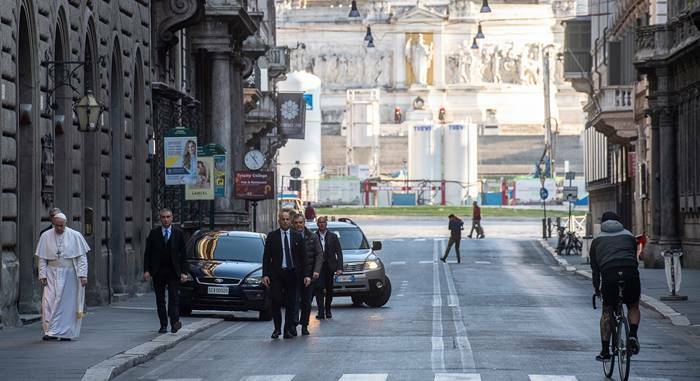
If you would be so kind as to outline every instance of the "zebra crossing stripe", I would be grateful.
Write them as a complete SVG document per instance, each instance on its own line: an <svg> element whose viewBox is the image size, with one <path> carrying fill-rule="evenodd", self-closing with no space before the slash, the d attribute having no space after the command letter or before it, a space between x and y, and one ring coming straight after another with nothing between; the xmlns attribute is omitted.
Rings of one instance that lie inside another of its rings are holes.
<svg viewBox="0 0 700 381"><path fill-rule="evenodd" d="M530 380L533 381L577 381L577 377L573 376L565 375L529 375Z"/></svg>
<svg viewBox="0 0 700 381"><path fill-rule="evenodd" d="M670 379L666 378L655 378L637 377L629 377L628 381L671 381Z"/></svg>
<svg viewBox="0 0 700 381"><path fill-rule="evenodd" d="M254 376L249 376L241 378L240 381L290 381L296 376L294 375L256 375Z"/></svg>
<svg viewBox="0 0 700 381"><path fill-rule="evenodd" d="M433 381L481 381L481 377L480 374L466 373L436 373Z"/></svg>
<svg viewBox="0 0 700 381"><path fill-rule="evenodd" d="M389 265L404 265L407 263L404 261L394 261L389 263L391 264Z"/></svg>
<svg viewBox="0 0 700 381"><path fill-rule="evenodd" d="M345 374L337 381L385 381L389 375L385 373L383 374Z"/></svg>

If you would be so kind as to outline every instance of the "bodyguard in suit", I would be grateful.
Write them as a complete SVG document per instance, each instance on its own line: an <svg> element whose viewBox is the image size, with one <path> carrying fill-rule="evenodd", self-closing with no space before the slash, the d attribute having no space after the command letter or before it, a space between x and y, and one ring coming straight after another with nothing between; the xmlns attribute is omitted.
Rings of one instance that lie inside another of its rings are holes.
<svg viewBox="0 0 700 381"><path fill-rule="evenodd" d="M294 315L298 320L302 327L301 331L303 335L310 335L308 328L310 315L315 286L314 282L319 278L323 262L323 251L318 236L308 229L305 225L306 220L304 215L300 214L296 214L293 219L293 229L301 235L304 241L307 266L311 264L312 270L312 277L311 282L307 282L303 281L299 283L298 290L300 305L300 316L298 316L296 310ZM296 336L296 327L291 333Z"/></svg>
<svg viewBox="0 0 700 381"><path fill-rule="evenodd" d="M282 332L281 305L285 304L284 338L293 338L292 331L295 327L295 318L293 313L296 309L298 283L302 281L307 284L311 282L311 276L312 264L309 264L305 257L305 249L302 237L296 232L291 229L291 220L288 212L281 212L278 216L279 229L270 232L266 238L263 259L263 285L269 289L271 301L271 312L274 324L274 330L270 338L277 339Z"/></svg>
<svg viewBox="0 0 700 381"><path fill-rule="evenodd" d="M159 333L167 333L168 317L170 318L171 332L175 333L183 326L179 319L179 285L186 280L187 262L186 257L184 235L182 231L172 225L173 214L170 209L165 208L160 210L159 214L162 227L153 228L147 237L144 258L144 278L147 282L152 278L156 297L157 310L160 323ZM168 293L168 307L166 313L165 298L165 291L167 287Z"/></svg>
<svg viewBox="0 0 700 381"><path fill-rule="evenodd" d="M324 261L315 294L318 307L318 313L316 317L318 319L332 318L331 306L333 295L334 276L342 274L343 264L343 259L342 250L339 239L337 235L327 230L327 217L323 216L317 219L317 224L318 228L317 232L324 254Z"/></svg>

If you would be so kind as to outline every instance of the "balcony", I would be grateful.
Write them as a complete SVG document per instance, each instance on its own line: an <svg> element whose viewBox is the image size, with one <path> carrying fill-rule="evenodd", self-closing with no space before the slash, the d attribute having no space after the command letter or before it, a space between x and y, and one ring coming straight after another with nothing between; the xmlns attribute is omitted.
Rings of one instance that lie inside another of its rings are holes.
<svg viewBox="0 0 700 381"><path fill-rule="evenodd" d="M565 23L565 39L564 62L564 76L565 80L570 81L575 90L589 94L593 91L591 84L590 74L592 63L591 52L591 23L589 19L581 18L568 20Z"/></svg>
<svg viewBox="0 0 700 381"><path fill-rule="evenodd" d="M267 135L273 128L275 124L276 106L274 95L272 92L262 92L256 103L256 107L247 113L245 119L245 137L247 144L251 145L255 143L263 136Z"/></svg>
<svg viewBox="0 0 700 381"><path fill-rule="evenodd" d="M636 32L636 41L634 62L636 67L643 72L650 70L655 66L654 61L662 61L667 59L678 53L682 50L696 43L700 38L700 33L696 25L700 25L700 2L698 2L693 9L687 9L679 15L677 14L671 18L667 24L654 25L637 27Z"/></svg>
<svg viewBox="0 0 700 381"><path fill-rule="evenodd" d="M634 122L634 86L630 85L624 86L608 86L596 92L584 109L589 114L589 123L598 131L602 133L613 143L624 144L636 138L637 132L636 126Z"/></svg>

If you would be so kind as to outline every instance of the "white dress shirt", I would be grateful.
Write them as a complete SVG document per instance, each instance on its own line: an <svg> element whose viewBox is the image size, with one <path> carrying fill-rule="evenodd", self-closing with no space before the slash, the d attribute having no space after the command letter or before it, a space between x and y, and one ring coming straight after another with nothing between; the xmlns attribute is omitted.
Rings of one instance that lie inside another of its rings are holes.
<svg viewBox="0 0 700 381"><path fill-rule="evenodd" d="M281 238L282 248L282 268L285 269L287 268L286 256L284 252L284 247L287 246L290 251L290 257L291 255L291 229L284 230L280 229L281 235L280 233ZM287 238L287 242L285 244L285 238Z"/></svg>

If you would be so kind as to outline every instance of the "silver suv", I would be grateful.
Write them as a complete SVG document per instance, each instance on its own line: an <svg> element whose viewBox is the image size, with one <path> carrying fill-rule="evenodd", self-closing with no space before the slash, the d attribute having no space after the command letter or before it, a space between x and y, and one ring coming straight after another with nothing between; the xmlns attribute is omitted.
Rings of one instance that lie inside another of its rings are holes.
<svg viewBox="0 0 700 381"><path fill-rule="evenodd" d="M371 307L381 307L387 303L391 295L391 282L385 271L385 267L376 252L382 249L381 241L373 241L371 247L362 231L351 219L341 218L336 221L328 221L327 229L336 234L339 238L343 254L343 275L335 276L334 289L334 296L350 296L355 304L364 303ZM308 223L307 227L315 232L317 228L316 223Z"/></svg>

